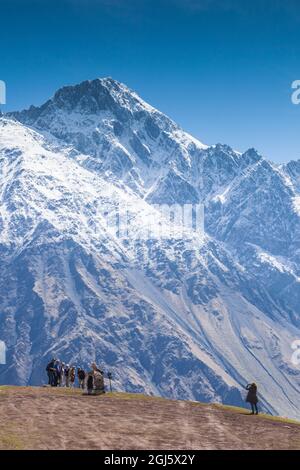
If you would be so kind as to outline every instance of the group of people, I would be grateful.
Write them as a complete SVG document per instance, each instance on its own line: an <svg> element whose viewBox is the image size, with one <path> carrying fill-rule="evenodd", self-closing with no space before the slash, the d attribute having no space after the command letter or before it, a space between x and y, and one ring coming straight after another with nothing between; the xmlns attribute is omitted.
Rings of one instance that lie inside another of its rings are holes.
<svg viewBox="0 0 300 470"><path fill-rule="evenodd" d="M60 386L61 387L74 387L75 385L76 375L78 380L78 387L82 389L87 389L87 394L99 394L105 392L104 381L104 372L97 367L96 363L91 363L91 370L87 372L82 367L77 367L77 372L75 366L71 366L57 359L53 358L47 365L46 369L48 377L48 385L54 387ZM246 386L247 393L246 402L250 403L252 411L251 414L258 414L258 409L257 405L258 401L257 394L257 386L254 382ZM111 374L108 374L109 379L111 379Z"/></svg>
<svg viewBox="0 0 300 470"><path fill-rule="evenodd" d="M73 366L65 363L54 357L47 365L46 370L48 377L48 385L54 387L75 387L76 375L78 380L78 387L82 389L87 389L87 394L96 394L105 392L104 381L104 375L103 371L99 369L95 363L91 363L91 370L87 372L82 368Z"/></svg>

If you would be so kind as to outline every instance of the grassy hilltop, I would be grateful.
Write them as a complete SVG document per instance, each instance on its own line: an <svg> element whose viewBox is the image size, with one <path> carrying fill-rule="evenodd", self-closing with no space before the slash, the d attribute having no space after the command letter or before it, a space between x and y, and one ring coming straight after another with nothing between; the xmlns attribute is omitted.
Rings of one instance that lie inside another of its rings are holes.
<svg viewBox="0 0 300 470"><path fill-rule="evenodd" d="M170 400L136 394L110 393L100 396L85 396L77 389L1 386L0 391L0 449L164 449L300 449L300 423L291 420L264 415L250 416L248 409L212 404Z"/></svg>

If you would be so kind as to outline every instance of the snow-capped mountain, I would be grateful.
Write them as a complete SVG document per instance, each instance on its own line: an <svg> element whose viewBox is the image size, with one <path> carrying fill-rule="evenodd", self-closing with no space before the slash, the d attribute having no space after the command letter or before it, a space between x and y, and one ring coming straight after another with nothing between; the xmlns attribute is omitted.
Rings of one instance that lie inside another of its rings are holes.
<svg viewBox="0 0 300 470"><path fill-rule="evenodd" d="M146 103L124 85L109 78L83 82L79 85L61 88L45 105L0 117L0 247L2 260L0 270L0 339L5 340L8 348L8 364L0 369L0 383L39 384L47 361L52 354L85 366L94 358L107 370L112 368L117 388L165 395L171 397L241 404L244 394L241 387L250 381L258 382L262 407L271 412L299 418L300 371L291 361L293 340L299 339L300 309L300 162L280 166L267 161L253 149L241 154L224 145L206 146L185 132L170 119ZM172 204L205 205L205 236L170 220L160 208ZM159 225L163 238L145 237L144 228L148 219ZM130 233L122 236L112 228L121 217L129 221Z"/></svg>

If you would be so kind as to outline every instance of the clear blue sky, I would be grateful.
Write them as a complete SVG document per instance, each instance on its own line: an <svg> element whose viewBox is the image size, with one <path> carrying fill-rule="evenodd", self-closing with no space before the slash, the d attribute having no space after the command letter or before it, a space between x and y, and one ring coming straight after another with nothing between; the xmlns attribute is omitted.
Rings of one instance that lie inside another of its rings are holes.
<svg viewBox="0 0 300 470"><path fill-rule="evenodd" d="M219 142L226 143L241 151L253 146L270 159L278 161L300 158L300 107L291 103L291 83L300 77L300 0L79 0L0 0L0 78L7 83L7 104L2 110L14 110L43 103L61 86L99 77L111 76L136 90L143 98L178 122L181 126L204 142L210 144Z"/></svg>

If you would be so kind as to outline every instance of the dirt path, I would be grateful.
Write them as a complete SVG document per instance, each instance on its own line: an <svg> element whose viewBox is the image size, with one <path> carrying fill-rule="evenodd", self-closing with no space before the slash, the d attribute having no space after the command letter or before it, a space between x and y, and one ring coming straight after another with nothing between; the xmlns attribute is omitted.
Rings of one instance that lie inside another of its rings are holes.
<svg viewBox="0 0 300 470"><path fill-rule="evenodd" d="M247 410L241 412L212 405L204 405L188 402L166 400L135 395L118 394L99 396L82 396L80 392L60 389L12 387L0 389L0 449L14 448L21 449L181 449L300 449L300 425L287 422L274 421L263 417L250 416Z"/></svg>

